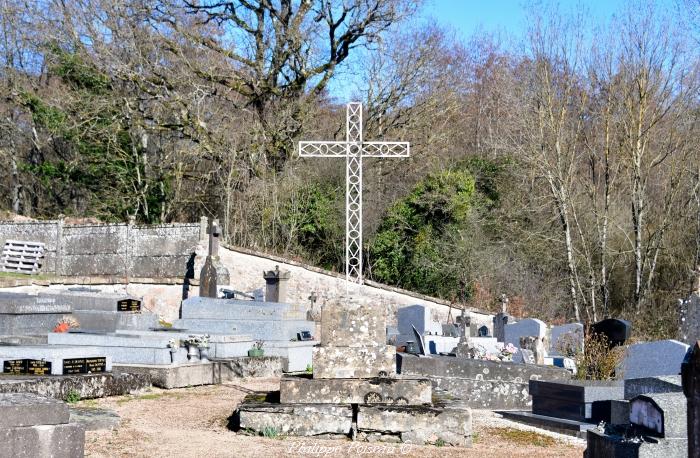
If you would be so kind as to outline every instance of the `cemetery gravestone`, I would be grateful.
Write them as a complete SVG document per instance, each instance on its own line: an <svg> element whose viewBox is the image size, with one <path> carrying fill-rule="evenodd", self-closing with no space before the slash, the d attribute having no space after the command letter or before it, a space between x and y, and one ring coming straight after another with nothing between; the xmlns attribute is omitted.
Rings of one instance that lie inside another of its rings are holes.
<svg viewBox="0 0 700 458"><path fill-rule="evenodd" d="M682 366L682 382L683 392L687 400L687 421L688 443L688 456L693 457L700 456L700 341L697 341L687 356Z"/></svg>
<svg viewBox="0 0 700 458"><path fill-rule="evenodd" d="M625 379L643 378L648 377L668 375L680 375L681 365L690 346L675 340L663 340L661 341L640 343L629 346L626 351L625 356L620 365L620 371Z"/></svg>
<svg viewBox="0 0 700 458"><path fill-rule="evenodd" d="M498 342L505 342L505 327L513 321L512 317L505 313L500 312L494 316L493 321L494 335Z"/></svg>
<svg viewBox="0 0 700 458"><path fill-rule="evenodd" d="M214 298L218 297L218 287L221 285L226 285L230 283L230 279L228 270L221 262L219 256L219 240L221 233L218 220L214 218L209 229L209 246L208 255L202 268L200 275L200 286L199 295L202 297L209 297Z"/></svg>
<svg viewBox="0 0 700 458"><path fill-rule="evenodd" d="M605 336L610 347L619 346L624 345L631 335L631 325L628 321L619 319L606 319L591 325L591 333Z"/></svg>
<svg viewBox="0 0 700 458"><path fill-rule="evenodd" d="M505 326L504 339L504 343L506 344L510 343L518 347L520 346L520 337L536 337L541 338L545 337L547 328L545 323L537 319L525 319L513 324L509 324Z"/></svg>
<svg viewBox="0 0 700 458"><path fill-rule="evenodd" d="M287 299L287 283L290 278L290 271L280 271L279 266L276 266L274 270L263 272L263 276L266 282L265 302L277 302L284 303Z"/></svg>
<svg viewBox="0 0 700 458"><path fill-rule="evenodd" d="M553 326L551 330L551 352L554 353L567 356L571 356L583 350L584 340L584 326L580 323L571 323L559 326Z"/></svg>

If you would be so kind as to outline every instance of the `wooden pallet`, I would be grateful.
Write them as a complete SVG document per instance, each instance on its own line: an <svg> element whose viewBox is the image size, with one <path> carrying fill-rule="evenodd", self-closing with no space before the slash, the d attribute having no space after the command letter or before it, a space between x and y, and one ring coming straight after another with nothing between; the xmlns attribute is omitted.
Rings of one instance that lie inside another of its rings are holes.
<svg viewBox="0 0 700 458"><path fill-rule="evenodd" d="M38 274L41 267L41 260L44 255L45 243L27 241L7 240L3 248L2 254L0 257L0 271L29 274Z"/></svg>

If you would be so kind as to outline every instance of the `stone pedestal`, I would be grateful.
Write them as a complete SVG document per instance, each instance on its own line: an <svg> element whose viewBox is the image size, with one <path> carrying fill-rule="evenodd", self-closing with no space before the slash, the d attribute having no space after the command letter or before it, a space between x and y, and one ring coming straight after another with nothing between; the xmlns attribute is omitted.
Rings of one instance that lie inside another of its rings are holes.
<svg viewBox="0 0 700 458"><path fill-rule="evenodd" d="M278 265L274 270L263 272L263 276L266 282L265 302L286 302L287 298L287 283L290 278L290 271L280 271Z"/></svg>

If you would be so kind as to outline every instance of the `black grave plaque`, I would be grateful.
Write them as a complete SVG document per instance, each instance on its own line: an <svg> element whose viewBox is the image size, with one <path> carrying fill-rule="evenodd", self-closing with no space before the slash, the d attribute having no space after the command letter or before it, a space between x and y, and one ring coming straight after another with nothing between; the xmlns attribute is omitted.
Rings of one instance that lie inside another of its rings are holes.
<svg viewBox="0 0 700 458"><path fill-rule="evenodd" d="M63 375L78 374L83 374L87 373L87 369L86 358L73 358L69 359L63 359Z"/></svg>
<svg viewBox="0 0 700 458"><path fill-rule="evenodd" d="M141 301L137 299L124 299L117 301L117 311L122 312L137 312L141 311Z"/></svg>
<svg viewBox="0 0 700 458"><path fill-rule="evenodd" d="M52 363L48 361L42 360L37 360L29 359L25 360L27 365L27 373L30 375L50 375L51 371Z"/></svg>
<svg viewBox="0 0 700 458"><path fill-rule="evenodd" d="M106 372L106 357L92 357L90 358L85 358L86 364L86 368L88 373L101 373Z"/></svg>
<svg viewBox="0 0 700 458"><path fill-rule="evenodd" d="M27 372L27 366L28 360L24 359L19 359L15 360L5 360L3 364L3 374L17 375L26 374Z"/></svg>

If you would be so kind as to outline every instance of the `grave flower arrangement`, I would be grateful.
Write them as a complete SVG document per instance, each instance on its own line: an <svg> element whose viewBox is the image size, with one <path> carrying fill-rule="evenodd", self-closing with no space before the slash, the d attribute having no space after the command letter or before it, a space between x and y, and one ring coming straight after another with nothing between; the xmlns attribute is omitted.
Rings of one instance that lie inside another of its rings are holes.
<svg viewBox="0 0 700 458"><path fill-rule="evenodd" d="M71 317L66 316L61 318L57 323L53 330L53 332L59 333L63 333L68 332L71 328L75 329L80 327L79 322L75 319Z"/></svg>
<svg viewBox="0 0 700 458"><path fill-rule="evenodd" d="M248 350L248 356L251 357L261 357L264 355L264 351L263 347L264 345L264 341L260 340L259 340L255 342L250 350Z"/></svg>
<svg viewBox="0 0 700 458"><path fill-rule="evenodd" d="M511 342L506 345L499 345L500 351L496 358L502 361L512 361L513 356L518 350Z"/></svg>

